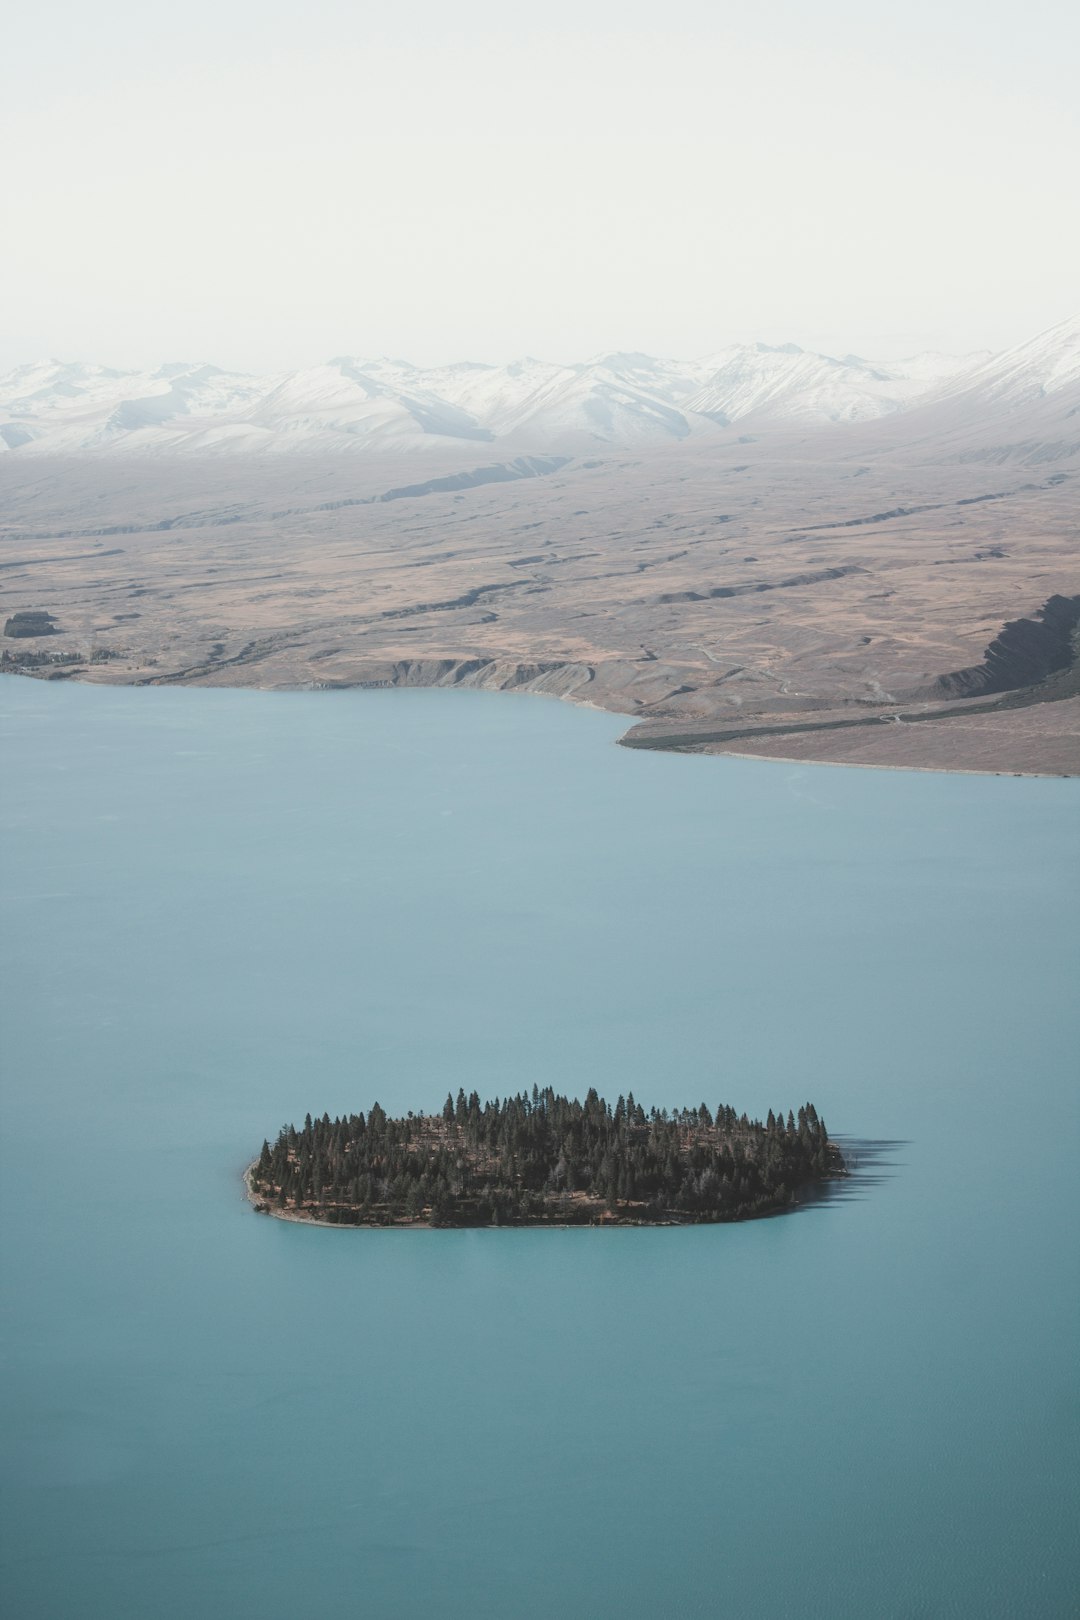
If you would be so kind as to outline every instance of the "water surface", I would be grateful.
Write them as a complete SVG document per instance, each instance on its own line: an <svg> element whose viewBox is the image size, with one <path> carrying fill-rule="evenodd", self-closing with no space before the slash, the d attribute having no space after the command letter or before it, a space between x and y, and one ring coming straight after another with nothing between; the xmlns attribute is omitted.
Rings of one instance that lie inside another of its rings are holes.
<svg viewBox="0 0 1080 1620"><path fill-rule="evenodd" d="M17 1620L304 1620L324 1612L383 1620L657 1620L662 1617L1066 1616L1077 1592L1078 1119L1078 783L860 770L642 754L612 747L622 722L550 702L454 692L265 695L0 682L5 770L2 816L3 1302L7 1329L0 1596ZM257 1218L243 1202L238 1174L265 1134L311 1110L435 1108L458 1085L500 1095L534 1083L667 1104L727 1101L756 1113L813 1099L835 1133L899 1141L887 1179L794 1216L724 1229L447 1233L328 1232Z"/></svg>

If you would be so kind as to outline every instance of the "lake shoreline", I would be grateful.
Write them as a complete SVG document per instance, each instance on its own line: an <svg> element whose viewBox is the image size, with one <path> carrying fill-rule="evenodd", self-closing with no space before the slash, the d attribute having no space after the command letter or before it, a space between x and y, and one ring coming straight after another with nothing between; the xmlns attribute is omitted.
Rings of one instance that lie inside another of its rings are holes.
<svg viewBox="0 0 1080 1620"><path fill-rule="evenodd" d="M751 747L740 747L736 736L711 744L706 733L699 742L689 742L684 734L658 732L640 740L633 737L641 718L581 695L585 688L565 692L445 685L437 681L375 684L366 680L328 682L324 684L208 679L203 675L155 678L89 678L84 671L18 669L0 669L0 675L52 683L132 688L155 687L248 691L259 693L332 693L357 691L486 690L514 697L544 698L626 720L627 729L615 739L615 745L633 751L689 756L734 758L800 765L825 765L842 768L1024 778L1035 780L1066 780L1080 778L1080 755L1064 769L1054 766L964 763L909 762L898 758L875 760L843 758L825 745L820 755L796 751L810 737L828 736L830 730L813 724L789 730L793 750L765 753ZM891 752L891 729L878 718L861 723L878 746L885 742L884 752ZM1039 711L1077 699L1046 698L1026 706ZM931 719L933 725L947 726L949 718Z"/></svg>

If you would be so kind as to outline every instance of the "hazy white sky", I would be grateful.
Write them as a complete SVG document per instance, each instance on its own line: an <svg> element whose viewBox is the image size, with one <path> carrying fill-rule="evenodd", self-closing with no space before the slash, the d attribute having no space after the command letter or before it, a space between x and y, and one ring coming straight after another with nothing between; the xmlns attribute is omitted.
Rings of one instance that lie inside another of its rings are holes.
<svg viewBox="0 0 1080 1620"><path fill-rule="evenodd" d="M0 369L47 354L133 365L181 357L252 369L290 367L342 353L396 354L427 364L463 357L501 361L528 352L563 361L616 347L689 357L745 336L882 355L923 347L1005 347L1080 307L1080 6L1060 0L689 0L415 1L411 5L341 0L38 0L13 9L4 25L0 85L5 155L0 263Z"/></svg>

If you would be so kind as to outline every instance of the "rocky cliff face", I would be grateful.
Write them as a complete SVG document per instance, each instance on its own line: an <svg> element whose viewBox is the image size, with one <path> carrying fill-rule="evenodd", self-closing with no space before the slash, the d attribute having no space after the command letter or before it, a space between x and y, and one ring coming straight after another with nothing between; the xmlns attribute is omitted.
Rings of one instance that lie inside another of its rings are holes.
<svg viewBox="0 0 1080 1620"><path fill-rule="evenodd" d="M24 610L15 613L6 620L3 632L4 636L14 639L34 638L58 633L59 628L51 614L41 611Z"/></svg>
<svg viewBox="0 0 1080 1620"><path fill-rule="evenodd" d="M932 699L983 696L1003 693L1036 684L1080 661L1080 596L1053 595L1034 617L1008 621L987 648L982 663L941 676L917 695Z"/></svg>
<svg viewBox="0 0 1080 1620"><path fill-rule="evenodd" d="M373 665L356 680L347 684L368 688L423 687L454 687L507 691L527 691L562 697L577 692L593 679L593 670L588 664L555 662L520 662L504 659L447 659L404 660Z"/></svg>

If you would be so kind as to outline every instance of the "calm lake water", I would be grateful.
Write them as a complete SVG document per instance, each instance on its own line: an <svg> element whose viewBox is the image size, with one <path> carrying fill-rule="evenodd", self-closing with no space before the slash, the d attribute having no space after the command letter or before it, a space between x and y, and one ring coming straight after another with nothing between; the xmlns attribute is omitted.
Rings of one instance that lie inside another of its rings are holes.
<svg viewBox="0 0 1080 1620"><path fill-rule="evenodd" d="M1078 1288L1080 783L886 772L641 754L612 747L622 721L540 700L445 692L313 694L87 688L3 680L2 937L4 1436L1 1600L11 1620L310 1620L325 1614L395 1620L650 1620L1073 1615L1078 1584ZM500 1095L536 1083L665 1105L725 1101L756 1113L813 1099L835 1134L895 1143L881 1178L791 1216L724 1229L340 1233L258 1218L243 1201L239 1174L264 1137L307 1112L435 1107L458 1085Z"/></svg>

